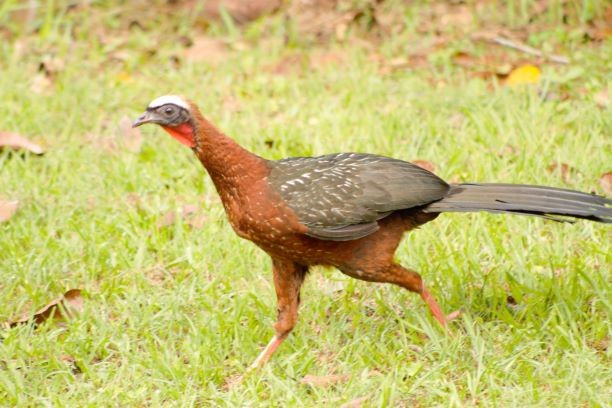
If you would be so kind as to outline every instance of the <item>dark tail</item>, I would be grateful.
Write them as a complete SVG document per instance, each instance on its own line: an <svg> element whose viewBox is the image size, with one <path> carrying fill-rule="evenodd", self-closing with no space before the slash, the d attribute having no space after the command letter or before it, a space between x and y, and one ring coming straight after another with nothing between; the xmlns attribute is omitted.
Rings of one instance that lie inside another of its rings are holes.
<svg viewBox="0 0 612 408"><path fill-rule="evenodd" d="M586 219L599 222L612 223L612 209L607 205L612 205L612 201L603 197L571 190L540 186L509 184L481 184L469 183L467 184L452 185L447 195L440 200L431 204L424 208L424 212L463 212L486 211L494 213L507 213L539 216L559 221L571 221L567 217Z"/></svg>

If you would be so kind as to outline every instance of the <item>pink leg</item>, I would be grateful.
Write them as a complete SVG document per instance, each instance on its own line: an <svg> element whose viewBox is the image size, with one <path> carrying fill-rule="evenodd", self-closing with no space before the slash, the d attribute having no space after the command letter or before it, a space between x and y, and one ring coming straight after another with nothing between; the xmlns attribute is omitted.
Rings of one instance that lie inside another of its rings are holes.
<svg viewBox="0 0 612 408"><path fill-rule="evenodd" d="M249 368L249 371L262 366L266 363L291 331L296 323L299 303L299 297L300 289L307 271L307 267L288 261L273 259L273 276L278 302L278 312L277 321L274 326L276 333L275 335Z"/></svg>
<svg viewBox="0 0 612 408"><path fill-rule="evenodd" d="M266 346L256 359L249 367L246 372L249 372L258 368L264 365L270 358L283 341L285 337L280 337L277 335L275 335Z"/></svg>
<svg viewBox="0 0 612 408"><path fill-rule="evenodd" d="M426 303L435 319L445 328L447 327L447 322L456 318L460 316L461 312L458 310L453 312L446 316L443 313L440 307L437 302L434 298L426 288L424 284L422 284L421 295L422 298Z"/></svg>
<svg viewBox="0 0 612 408"><path fill-rule="evenodd" d="M306 267L289 262L273 259L273 271L274 281L278 302L278 315L276 324L274 325L276 333L259 355L253 363L249 366L244 374L227 379L224 388L228 389L239 384L244 380L245 376L265 365L291 331L297 320L297 314L299 303L299 294L307 269Z"/></svg>
<svg viewBox="0 0 612 408"><path fill-rule="evenodd" d="M447 322L458 317L461 311L457 311L445 316L437 302L426 288L420 275L415 271L404 267L396 263L392 263L382 267L366 268L359 266L354 266L343 268L342 271L348 275L359 279L368 281L392 283L402 287L412 292L419 294L425 302L436 320L445 328L447 327Z"/></svg>

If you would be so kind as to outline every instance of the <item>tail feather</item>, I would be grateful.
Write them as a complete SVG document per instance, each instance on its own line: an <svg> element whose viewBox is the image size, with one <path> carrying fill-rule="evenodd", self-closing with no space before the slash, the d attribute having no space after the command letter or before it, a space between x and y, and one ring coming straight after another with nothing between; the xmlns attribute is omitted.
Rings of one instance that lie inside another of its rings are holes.
<svg viewBox="0 0 612 408"><path fill-rule="evenodd" d="M558 216L585 219L612 224L612 208L607 206L612 205L612 200L599 196L572 190L540 186L505 184L481 184L469 183L467 184L452 185L447 195L440 200L431 204L424 208L424 212L461 212L484 211L496 213L509 213L539 216L560 221L570 221Z"/></svg>

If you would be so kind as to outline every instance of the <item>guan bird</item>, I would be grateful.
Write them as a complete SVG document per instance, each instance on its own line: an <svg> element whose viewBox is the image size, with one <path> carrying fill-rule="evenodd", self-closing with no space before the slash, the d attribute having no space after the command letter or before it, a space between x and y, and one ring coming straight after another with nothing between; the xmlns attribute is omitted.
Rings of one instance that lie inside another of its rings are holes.
<svg viewBox="0 0 612 408"><path fill-rule="evenodd" d="M330 154L316 157L295 157L274 161L265 159L246 150L204 118L194 103L180 96L168 95L154 99L132 126L138 126L148 123L158 124L174 138L191 149L208 172L218 192L232 227L239 236L253 242L271 257L274 284L278 302L278 312L274 336L249 369L265 364L296 324L302 284L309 269L316 265L332 266L351 277L372 282L392 283L420 295L437 321L443 326L458 313L445 316L417 272L401 265L394 260L394 254L404 233L435 219L441 212L463 212L486 211L494 213L532 215L561 221L574 218L606 223L612 222L612 200L599 196L572 190L533 185L469 183L449 184L431 172L405 161L373 154L353 153Z"/></svg>

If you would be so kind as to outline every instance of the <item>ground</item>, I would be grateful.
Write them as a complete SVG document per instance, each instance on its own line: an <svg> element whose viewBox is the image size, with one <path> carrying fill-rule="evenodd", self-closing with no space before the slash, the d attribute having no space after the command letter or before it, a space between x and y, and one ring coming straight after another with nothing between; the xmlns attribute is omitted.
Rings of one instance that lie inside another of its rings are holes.
<svg viewBox="0 0 612 408"><path fill-rule="evenodd" d="M445 214L406 237L397 254L399 262L420 272L445 310L461 309L464 315L449 326L453 335L446 335L429 314L420 298L399 288L356 281L330 269L316 269L306 278L298 326L266 367L232 388L226 382L242 373L271 337L276 305L269 258L253 245L233 234L212 183L191 152L152 126L133 133L128 125L154 97L169 93L184 94L199 104L206 116L245 147L267 158L355 151L382 154L431 166L445 180L543 184L611 195L604 175L610 171L612 117L607 93L612 51L606 2L510 2L507 6L481 1L406 6L400 2L345 1L305 24L298 6L240 25L225 11L216 20L175 1L131 9L116 2L65 8L46 2L5 2L0 6L0 132L17 132L45 148L43 156L11 148L0 151L0 200L19 203L15 213L0 223L0 323L34 311L70 289L82 289L83 311L66 321L0 327L0 405L91 406L321 406L606 406L610 404L610 268L612 251L609 226L584 221L569 225L528 217L481 214ZM535 57L491 42L498 35L545 52ZM526 64L538 67L515 84L507 83L514 69ZM570 64L550 62L548 53L567 57Z"/></svg>

